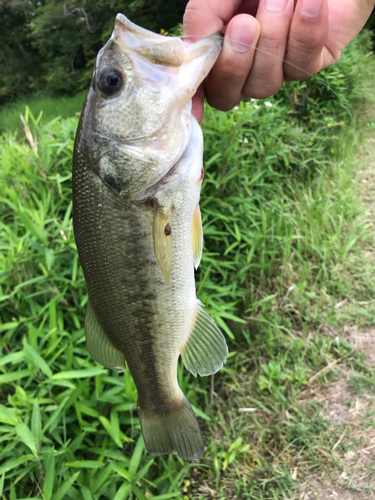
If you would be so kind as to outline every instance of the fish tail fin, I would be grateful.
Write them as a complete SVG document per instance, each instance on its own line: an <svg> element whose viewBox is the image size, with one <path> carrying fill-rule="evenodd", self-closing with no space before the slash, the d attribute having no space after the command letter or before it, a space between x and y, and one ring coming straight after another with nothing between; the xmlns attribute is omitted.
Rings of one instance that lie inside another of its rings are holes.
<svg viewBox="0 0 375 500"><path fill-rule="evenodd" d="M199 459L204 455L204 444L200 428L195 415L187 399L182 394L182 400L171 407L170 411L161 414L148 410L143 410L138 406L138 412L145 444L149 453L153 455L160 455L169 454L176 451L181 458L186 461L191 461Z"/></svg>

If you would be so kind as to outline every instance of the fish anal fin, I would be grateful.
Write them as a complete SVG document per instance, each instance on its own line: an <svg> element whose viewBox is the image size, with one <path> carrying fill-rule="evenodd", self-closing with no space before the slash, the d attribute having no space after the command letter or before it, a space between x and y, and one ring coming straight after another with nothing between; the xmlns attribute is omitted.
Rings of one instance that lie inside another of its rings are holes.
<svg viewBox="0 0 375 500"><path fill-rule="evenodd" d="M160 209L159 205L155 201L153 224L153 239L155 255L167 284L170 282L170 274L172 266L173 248L173 241L172 210L164 211Z"/></svg>
<svg viewBox="0 0 375 500"><path fill-rule="evenodd" d="M202 436L198 422L194 413L187 399L181 393L182 397L169 410L162 413L158 413L148 410L143 410L138 404L138 413L146 447L149 453L153 455L162 455L172 453L176 451L181 458L186 461L191 461L199 459L204 455L204 445Z"/></svg>
<svg viewBox="0 0 375 500"><path fill-rule="evenodd" d="M225 339L221 331L214 322L210 315L203 309L203 305L198 301L196 308L196 315L192 330L188 339L181 351L181 356L186 369L194 375L207 376L215 373L221 369L228 356L228 350Z"/></svg>
<svg viewBox="0 0 375 500"><path fill-rule="evenodd" d="M200 208L198 204L194 212L193 219L192 236L193 258L194 265L195 269L198 269L199 264L201 260L202 255L203 241L203 231L201 213Z"/></svg>
<svg viewBox="0 0 375 500"><path fill-rule="evenodd" d="M102 329L89 302L88 301L86 312L85 325L86 344L91 357L104 366L119 372L123 372L126 367L125 357L111 342Z"/></svg>

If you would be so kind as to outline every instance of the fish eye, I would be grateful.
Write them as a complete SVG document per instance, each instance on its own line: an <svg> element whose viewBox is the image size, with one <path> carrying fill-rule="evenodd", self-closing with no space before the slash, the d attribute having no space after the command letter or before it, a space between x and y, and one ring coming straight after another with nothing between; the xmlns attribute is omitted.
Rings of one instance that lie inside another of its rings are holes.
<svg viewBox="0 0 375 500"><path fill-rule="evenodd" d="M107 69L102 72L99 77L98 82L99 87L101 91L107 94L112 95L120 91L124 83L124 79L121 73L117 69L111 68L112 69Z"/></svg>

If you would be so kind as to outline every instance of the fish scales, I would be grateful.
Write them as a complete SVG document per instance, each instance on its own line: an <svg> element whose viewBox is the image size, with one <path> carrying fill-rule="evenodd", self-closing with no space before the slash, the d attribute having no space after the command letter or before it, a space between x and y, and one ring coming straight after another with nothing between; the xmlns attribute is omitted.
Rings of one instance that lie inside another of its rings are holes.
<svg viewBox="0 0 375 500"><path fill-rule="evenodd" d="M99 55L92 82L81 116L75 144L73 172L73 214L76 242L88 289L89 298L85 328L87 343L91 355L105 366L119 370L125 369L125 361L133 376L138 392L138 411L147 449L153 454L177 453L186 460L200 458L205 450L196 417L177 382L177 366L180 353L187 369L194 374L206 375L219 370L228 355L224 337L195 297L194 266L199 263L202 241L199 200L202 177L203 138L200 128L191 114L191 96L218 56L222 43L213 37L190 45L142 30L119 14L114 33ZM131 119L138 108L139 113Z"/></svg>
<svg viewBox="0 0 375 500"><path fill-rule="evenodd" d="M158 410L160 402L164 402L170 392L166 380L173 379L169 373L165 373L165 367L171 366L172 350L171 343L178 344L178 340L172 336L167 339L167 345L158 370L156 354L153 349L154 337L163 325L163 311L157 311L157 297L155 291L164 279L162 275L151 281L143 271L151 267L159 268L158 263L151 259L153 251L152 244L152 218L148 212L140 210L116 196L90 171L82 169L75 180L74 191L75 206L76 220L76 232L81 235L79 245L81 259L84 263L90 301L100 325L105 325L106 333L116 347L124 351L129 367L137 385L140 399ZM159 388L158 377L163 377L164 396ZM126 343L123 342L122 333L126 327ZM163 297L167 304L169 297ZM138 379L147 382L139 384ZM158 403L153 404L152 398Z"/></svg>

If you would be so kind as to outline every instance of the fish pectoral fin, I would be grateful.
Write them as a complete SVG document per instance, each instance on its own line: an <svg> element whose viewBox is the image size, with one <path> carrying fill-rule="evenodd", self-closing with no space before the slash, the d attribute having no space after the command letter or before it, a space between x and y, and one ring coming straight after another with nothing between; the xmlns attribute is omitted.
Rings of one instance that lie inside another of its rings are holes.
<svg viewBox="0 0 375 500"><path fill-rule="evenodd" d="M195 320L188 340L181 350L181 356L186 369L194 375L207 376L215 373L222 368L228 356L228 350L225 339L221 331L216 325L210 315L204 311L203 306L198 300L197 306Z"/></svg>
<svg viewBox="0 0 375 500"><path fill-rule="evenodd" d="M85 331L87 348L91 356L98 362L104 366L119 372L123 372L126 367L125 357L111 342L101 327L89 302L88 302L86 311L85 324Z"/></svg>
<svg viewBox="0 0 375 500"><path fill-rule="evenodd" d="M155 255L167 284L169 284L172 264L173 246L173 233L171 215L171 209L166 212L162 211L156 201L154 210L153 227L153 239Z"/></svg>
<svg viewBox="0 0 375 500"><path fill-rule="evenodd" d="M200 261L201 261L203 244L203 231L201 215L199 204L198 204L194 212L193 219L192 241L193 253L193 260L195 269L198 269Z"/></svg>

